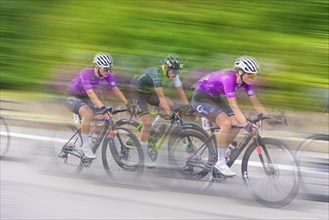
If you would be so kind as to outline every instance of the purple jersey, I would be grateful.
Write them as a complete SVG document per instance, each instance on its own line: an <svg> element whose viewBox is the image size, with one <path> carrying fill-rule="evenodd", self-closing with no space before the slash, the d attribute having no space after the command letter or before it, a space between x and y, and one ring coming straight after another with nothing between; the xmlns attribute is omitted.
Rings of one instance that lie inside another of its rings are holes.
<svg viewBox="0 0 329 220"><path fill-rule="evenodd" d="M87 95L86 91L91 89L96 90L96 89L100 89L103 84L108 84L109 87L112 88L117 86L113 79L112 75L110 73L108 77L96 77L94 72L94 68L86 68L78 74L76 76L72 81L69 87L69 91L70 93L82 96L87 96Z"/></svg>
<svg viewBox="0 0 329 220"><path fill-rule="evenodd" d="M251 85L245 84L237 84L237 79L236 74L234 71L228 70L219 70L221 71L216 71L208 74L200 79L198 82L198 88L205 93L215 97L218 96L225 94L227 98L230 98L235 97L235 91L242 87L244 87L248 95L249 96L250 96L254 95L253 88Z"/></svg>

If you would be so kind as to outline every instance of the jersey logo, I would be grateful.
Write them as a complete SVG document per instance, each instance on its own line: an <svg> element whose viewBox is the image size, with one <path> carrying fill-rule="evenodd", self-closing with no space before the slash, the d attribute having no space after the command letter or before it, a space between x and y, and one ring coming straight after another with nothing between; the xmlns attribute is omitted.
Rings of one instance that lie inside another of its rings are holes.
<svg viewBox="0 0 329 220"><path fill-rule="evenodd" d="M235 90L238 90L240 87L241 89L241 86L243 85L239 84L235 87Z"/></svg>
<svg viewBox="0 0 329 220"><path fill-rule="evenodd" d="M202 105L198 105L196 109L197 111L197 112L206 114L207 116L208 112L205 110L204 110Z"/></svg>
<svg viewBox="0 0 329 220"><path fill-rule="evenodd" d="M247 90L249 91L247 92L249 96L253 95L255 93L251 90Z"/></svg>

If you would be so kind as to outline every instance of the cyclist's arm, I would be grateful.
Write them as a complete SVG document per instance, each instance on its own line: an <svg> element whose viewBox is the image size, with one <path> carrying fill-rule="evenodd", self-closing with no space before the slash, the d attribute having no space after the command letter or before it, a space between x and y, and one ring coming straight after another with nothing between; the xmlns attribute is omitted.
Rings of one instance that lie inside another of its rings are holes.
<svg viewBox="0 0 329 220"><path fill-rule="evenodd" d="M246 126L248 123L246 119L239 106L238 105L237 101L235 97L230 97L232 98L228 98L228 100L229 104L235 115L235 116L240 124Z"/></svg>
<svg viewBox="0 0 329 220"><path fill-rule="evenodd" d="M265 109L262 104L261 104L259 100L256 96L257 95L251 95L253 96L249 96L249 99L252 104L257 112L259 113L263 113L264 115L268 115L267 111Z"/></svg>
<svg viewBox="0 0 329 220"><path fill-rule="evenodd" d="M127 103L128 105L128 102L124 95L118 87L113 87L112 90L116 96L122 103L126 105Z"/></svg>
<svg viewBox="0 0 329 220"><path fill-rule="evenodd" d="M164 109L167 114L170 114L171 112L170 106L169 105L164 94L163 87L158 87L156 88L155 89L156 93L160 101L160 106Z"/></svg>
<svg viewBox="0 0 329 220"><path fill-rule="evenodd" d="M97 108L100 108L105 105L100 101L100 100L96 94L93 90L94 89L90 89L86 91L87 94L91 101L95 104Z"/></svg>
<svg viewBox="0 0 329 220"><path fill-rule="evenodd" d="M180 98L183 103L183 104L188 105L189 105L189 102L185 94L184 90L182 86L178 86L180 87L176 87L178 94Z"/></svg>

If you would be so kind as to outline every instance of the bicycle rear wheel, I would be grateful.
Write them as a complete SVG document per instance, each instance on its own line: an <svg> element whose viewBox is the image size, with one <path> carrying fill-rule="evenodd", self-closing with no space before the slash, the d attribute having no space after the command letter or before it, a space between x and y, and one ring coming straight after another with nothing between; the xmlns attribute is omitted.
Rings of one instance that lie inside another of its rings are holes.
<svg viewBox="0 0 329 220"><path fill-rule="evenodd" d="M303 141L300 145L297 150L297 154L296 154L299 164L301 175L301 188L304 194L308 197L315 200L324 201L328 202L329 200L329 158L328 146L329 142L329 135L321 134L309 136L305 141Z"/></svg>
<svg viewBox="0 0 329 220"><path fill-rule="evenodd" d="M57 168L62 174L66 175L70 175L70 176L79 174L82 171L83 167L81 163L81 154L79 151L82 145L82 138L81 134L79 130L76 126L72 125L62 125L57 128L54 133L53 146L52 144L51 153Z"/></svg>
<svg viewBox="0 0 329 220"><path fill-rule="evenodd" d="M139 135L141 128L141 124L139 122L129 119L121 119L116 122L114 127L122 127L126 128L130 130L137 136Z"/></svg>
<svg viewBox="0 0 329 220"><path fill-rule="evenodd" d="M254 143L250 144L243 157L241 170L244 183L247 187L249 192L254 199L261 204L266 206L275 208L282 207L290 203L294 199L298 192L299 188L299 169L295 157L284 143L278 140L265 138L261 140L261 146L257 148Z"/></svg>
<svg viewBox="0 0 329 220"><path fill-rule="evenodd" d="M143 172L144 168L144 156L141 144L137 137L130 130L126 128L120 127L115 127L113 130L113 137L108 137L104 139L102 150L102 159L103 165L107 175L114 181L123 183L124 182L131 183L131 180L135 179L141 176Z"/></svg>
<svg viewBox="0 0 329 220"><path fill-rule="evenodd" d="M0 148L0 158L3 158L8 152L10 145L10 135L9 128L7 124L4 119L5 118L0 117L0 135L1 139Z"/></svg>
<svg viewBox="0 0 329 220"><path fill-rule="evenodd" d="M169 154L168 156L170 168L178 172L182 177L194 180L199 180L204 182L198 189L204 190L211 185L209 175L211 175L211 168L215 162L216 156L215 149L211 141L205 144L208 138L202 134L196 131L187 129L173 136L168 143L168 148Z"/></svg>

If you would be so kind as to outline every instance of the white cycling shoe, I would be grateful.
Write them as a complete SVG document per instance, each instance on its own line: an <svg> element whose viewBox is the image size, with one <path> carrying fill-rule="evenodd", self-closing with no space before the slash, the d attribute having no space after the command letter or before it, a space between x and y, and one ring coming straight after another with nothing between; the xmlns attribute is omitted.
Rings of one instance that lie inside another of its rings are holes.
<svg viewBox="0 0 329 220"><path fill-rule="evenodd" d="M95 159L96 157L96 156L93 152L91 148L88 146L82 146L81 149L85 156L86 157L90 159Z"/></svg>
<svg viewBox="0 0 329 220"><path fill-rule="evenodd" d="M236 175L236 173L229 168L225 163L220 165L217 163L216 162L215 168L223 175L227 177L231 177Z"/></svg>
<svg viewBox="0 0 329 220"><path fill-rule="evenodd" d="M155 168L157 164L151 160L151 158L147 155L143 156L145 157L144 164L147 168Z"/></svg>

